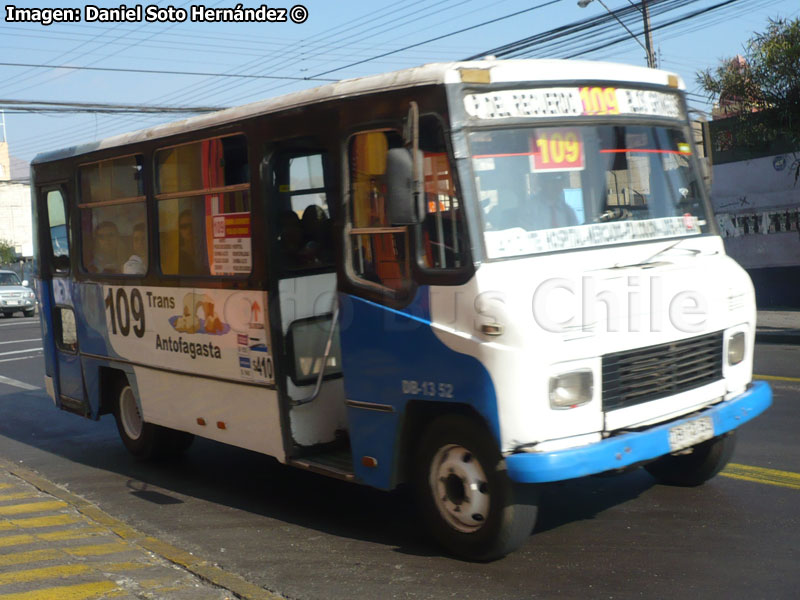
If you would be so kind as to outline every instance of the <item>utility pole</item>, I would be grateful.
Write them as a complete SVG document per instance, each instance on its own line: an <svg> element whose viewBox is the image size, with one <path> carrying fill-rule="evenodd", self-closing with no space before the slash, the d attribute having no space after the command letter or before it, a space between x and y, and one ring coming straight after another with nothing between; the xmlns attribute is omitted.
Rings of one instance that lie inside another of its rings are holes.
<svg viewBox="0 0 800 600"><path fill-rule="evenodd" d="M652 37L651 33L649 13L646 0L642 0L642 11L644 23L644 32L647 56L647 63L649 68L656 68L656 62L654 53L652 47Z"/></svg>

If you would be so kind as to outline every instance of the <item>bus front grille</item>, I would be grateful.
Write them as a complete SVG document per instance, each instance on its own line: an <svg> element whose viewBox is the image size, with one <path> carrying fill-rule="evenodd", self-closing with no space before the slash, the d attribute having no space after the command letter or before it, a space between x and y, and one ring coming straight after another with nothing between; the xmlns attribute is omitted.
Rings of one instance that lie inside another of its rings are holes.
<svg viewBox="0 0 800 600"><path fill-rule="evenodd" d="M602 399L604 412L632 406L694 389L722 379L723 337L722 331L684 340L605 355L602 359L603 390Z"/></svg>

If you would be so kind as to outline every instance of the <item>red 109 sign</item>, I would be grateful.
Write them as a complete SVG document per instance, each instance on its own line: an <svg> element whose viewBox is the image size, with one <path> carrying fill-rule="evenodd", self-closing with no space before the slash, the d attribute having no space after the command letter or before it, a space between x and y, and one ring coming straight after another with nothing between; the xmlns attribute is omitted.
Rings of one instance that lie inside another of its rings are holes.
<svg viewBox="0 0 800 600"><path fill-rule="evenodd" d="M536 130L532 140L532 163L531 167L533 172L550 171L567 171L582 170L584 166L584 151L582 139L579 130L575 128L548 128Z"/></svg>

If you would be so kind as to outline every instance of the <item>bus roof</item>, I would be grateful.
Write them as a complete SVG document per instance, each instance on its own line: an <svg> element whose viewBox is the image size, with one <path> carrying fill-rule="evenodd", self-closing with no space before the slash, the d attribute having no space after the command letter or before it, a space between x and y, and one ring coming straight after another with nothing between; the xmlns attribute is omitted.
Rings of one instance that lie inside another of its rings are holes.
<svg viewBox="0 0 800 600"><path fill-rule="evenodd" d="M259 115L297 108L324 101L418 86L462 83L460 70L490 70L490 83L530 81L543 82L592 80L600 81L633 82L667 86L671 76L677 78L679 90L685 88L683 81L673 73L649 68L605 62L542 59L502 60L488 58L483 60L464 62L434 63L392 72L344 80L276 97L164 124L66 148L40 153L33 159L32 164L40 164L143 141L161 138L220 125Z"/></svg>

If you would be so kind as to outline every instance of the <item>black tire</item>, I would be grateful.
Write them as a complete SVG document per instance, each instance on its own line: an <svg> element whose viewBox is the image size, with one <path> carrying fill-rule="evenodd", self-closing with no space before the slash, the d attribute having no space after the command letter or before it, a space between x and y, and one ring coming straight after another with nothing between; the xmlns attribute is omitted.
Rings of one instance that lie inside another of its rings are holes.
<svg viewBox="0 0 800 600"><path fill-rule="evenodd" d="M136 457L142 459L164 458L178 455L186 451L194 440L194 436L188 433L174 430L143 421L138 406L134 393L126 378L121 377L115 389L113 412L119 434L127 450Z"/></svg>
<svg viewBox="0 0 800 600"><path fill-rule="evenodd" d="M437 418L424 433L418 451L414 484L421 512L435 539L454 555L468 560L487 561L499 558L518 548L529 538L537 517L537 492L534 486L516 484L509 479L504 462L493 438L481 422L457 414Z"/></svg>
<svg viewBox="0 0 800 600"><path fill-rule="evenodd" d="M666 455L644 466L646 470L661 483L669 485L687 487L699 486L716 475L725 467L732 457L736 443L735 430L697 445L690 454Z"/></svg>
<svg viewBox="0 0 800 600"><path fill-rule="evenodd" d="M29 311L23 311L24 317L33 317L35 313L34 309Z"/></svg>

